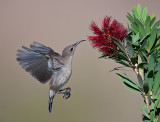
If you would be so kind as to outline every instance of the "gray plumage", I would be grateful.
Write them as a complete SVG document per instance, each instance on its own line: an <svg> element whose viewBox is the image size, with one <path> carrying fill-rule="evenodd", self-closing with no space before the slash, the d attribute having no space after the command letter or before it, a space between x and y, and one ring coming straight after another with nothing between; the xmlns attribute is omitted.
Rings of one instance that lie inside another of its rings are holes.
<svg viewBox="0 0 160 122"><path fill-rule="evenodd" d="M49 47L43 45L37 42L34 42L31 46L30 44L30 48L23 46L21 47L25 50L18 50L17 59L17 60L22 67L24 69L28 72L41 83L46 83L49 79L50 81L50 85L49 83L50 88L49 93L49 112L51 112L53 99L55 97L56 93L63 93L66 99L70 97L70 93L71 89L69 87L65 89L60 89L62 88L64 84L66 84L70 77L72 72L72 59L76 46L81 42L86 40L81 40L73 44L68 46L63 50L62 55L58 54L59 53L54 52L54 50Z"/></svg>

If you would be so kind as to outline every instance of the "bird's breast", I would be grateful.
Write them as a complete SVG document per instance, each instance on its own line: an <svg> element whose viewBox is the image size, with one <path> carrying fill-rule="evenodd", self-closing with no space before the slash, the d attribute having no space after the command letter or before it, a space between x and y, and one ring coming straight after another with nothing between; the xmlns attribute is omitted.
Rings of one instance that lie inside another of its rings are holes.
<svg viewBox="0 0 160 122"><path fill-rule="evenodd" d="M72 69L68 67L62 67L59 71L55 71L54 73L53 84L51 84L55 87L58 87L59 88L63 86L65 84L66 84L70 77L72 73Z"/></svg>

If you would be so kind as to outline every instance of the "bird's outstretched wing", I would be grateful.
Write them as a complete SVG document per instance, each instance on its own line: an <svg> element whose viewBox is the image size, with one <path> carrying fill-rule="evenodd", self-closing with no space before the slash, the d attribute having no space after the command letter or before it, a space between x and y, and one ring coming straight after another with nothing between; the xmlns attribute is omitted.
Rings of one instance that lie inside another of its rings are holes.
<svg viewBox="0 0 160 122"><path fill-rule="evenodd" d="M49 47L47 47L37 42L34 42L31 46L30 44L30 48L23 46L21 47L25 50L19 50L18 49L17 60L22 67L24 69L28 72L35 78L42 83L46 83L51 77L54 69L59 68L63 66L63 63L56 59L56 57L61 57L61 55L55 52Z"/></svg>

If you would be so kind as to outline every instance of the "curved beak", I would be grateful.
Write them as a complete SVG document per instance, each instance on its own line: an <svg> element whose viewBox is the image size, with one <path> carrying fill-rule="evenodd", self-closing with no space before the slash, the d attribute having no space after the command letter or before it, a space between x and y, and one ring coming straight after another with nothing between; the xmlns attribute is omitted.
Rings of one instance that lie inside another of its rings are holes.
<svg viewBox="0 0 160 122"><path fill-rule="evenodd" d="M87 41L85 40L81 40L79 41L78 41L74 44L73 44L75 47L80 43L84 41Z"/></svg>

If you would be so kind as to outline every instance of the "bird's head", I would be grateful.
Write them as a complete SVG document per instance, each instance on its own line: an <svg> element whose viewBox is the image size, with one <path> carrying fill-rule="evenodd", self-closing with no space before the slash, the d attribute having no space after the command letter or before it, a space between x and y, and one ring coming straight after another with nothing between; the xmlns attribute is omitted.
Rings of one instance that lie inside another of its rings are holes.
<svg viewBox="0 0 160 122"><path fill-rule="evenodd" d="M71 45L69 45L66 47L64 49L62 53L63 58L64 57L69 56L73 56L76 46L80 43L84 41L87 41L85 40L81 40L79 41L78 41L75 43Z"/></svg>

